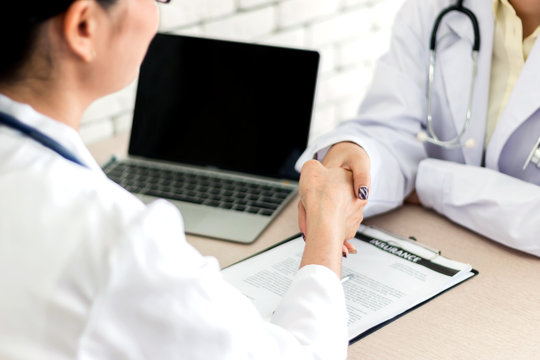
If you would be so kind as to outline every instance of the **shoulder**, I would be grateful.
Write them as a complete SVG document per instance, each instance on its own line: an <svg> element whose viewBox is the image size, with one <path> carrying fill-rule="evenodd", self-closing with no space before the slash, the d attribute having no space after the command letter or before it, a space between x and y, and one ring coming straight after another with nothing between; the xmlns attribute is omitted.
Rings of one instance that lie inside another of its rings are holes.
<svg viewBox="0 0 540 360"><path fill-rule="evenodd" d="M412 26L421 26L425 31L429 31L432 27L434 21L440 12L447 7L452 5L456 2L453 0L406 0L400 10L396 18L396 22L406 23Z"/></svg>
<svg viewBox="0 0 540 360"><path fill-rule="evenodd" d="M31 221L46 234L61 234L69 229L75 234L81 234L87 239L105 239L109 241L128 236L133 226L147 218L151 219L159 218L170 227L174 225L183 231L182 219L177 209L172 205L164 201L157 202L152 206L146 206L139 199L110 180L101 172L87 169L55 156L53 157L43 157L23 167L13 168L8 171L3 171L0 180L0 189L5 205L24 213L24 217L13 217L15 222Z"/></svg>
<svg viewBox="0 0 540 360"><path fill-rule="evenodd" d="M173 205L164 201L158 201L147 206L132 195L109 180L101 173L77 166L57 157L41 156L33 161L0 167L0 246L9 256L0 257L0 265L17 274L18 281L3 284L2 291L9 295L5 300L5 304L18 304L30 292L35 295L21 306L16 306L8 319L14 319L26 329L23 335L26 342L37 344L65 343L77 344L88 326L100 298L122 299L122 305L133 300L131 292L125 299L107 290L114 283L122 291L130 283L143 293L152 285L152 281L160 282L164 273L161 269L173 269L174 274L184 273L205 260L184 241L182 217ZM35 319L52 319L56 321L44 321L44 328L33 334ZM71 351L67 348L53 350L58 352ZM9 322L1 329L9 329Z"/></svg>
<svg viewBox="0 0 540 360"><path fill-rule="evenodd" d="M450 6L455 5L457 1L455 0L404 0L402 9L406 11L412 11L423 16L432 16L439 13L444 9Z"/></svg>
<svg viewBox="0 0 540 360"><path fill-rule="evenodd" d="M456 5L457 1L455 0L405 0L396 19L399 20L410 23L420 22L426 27L431 28L438 15L446 8ZM486 10L492 11L493 7L493 0L471 0L464 2L464 7L472 11L478 17L481 22Z"/></svg>
<svg viewBox="0 0 540 360"><path fill-rule="evenodd" d="M62 272L66 277L69 268L94 280L90 281L96 289L107 283L111 271L122 263L139 256L158 258L178 253L187 246L182 218L177 207L161 199L147 206L137 198L110 180L102 173L90 170L59 159L52 159L19 171L0 174L0 194L4 200L0 203L0 213L10 215L0 218L0 239L19 239L15 242L11 241L5 245L15 250L29 246L42 256L42 266L47 262L63 268ZM23 254L24 258L32 254Z"/></svg>

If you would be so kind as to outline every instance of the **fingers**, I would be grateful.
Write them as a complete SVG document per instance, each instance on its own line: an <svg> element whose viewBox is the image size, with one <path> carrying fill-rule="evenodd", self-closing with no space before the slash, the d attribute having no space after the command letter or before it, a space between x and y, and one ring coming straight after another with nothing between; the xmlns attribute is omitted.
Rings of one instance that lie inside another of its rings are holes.
<svg viewBox="0 0 540 360"><path fill-rule="evenodd" d="M322 162L325 167L340 167L352 171L353 175L353 189L357 198L361 200L368 200L371 182L370 173L370 160L368 155L364 149L355 143L348 142L336 143L331 147Z"/></svg>
<svg viewBox="0 0 540 360"><path fill-rule="evenodd" d="M328 151L326 155L321 162L325 167L342 167L348 169L348 163L350 160L350 154L358 150L354 148L359 148L359 146L353 143L347 142L341 142L333 145Z"/></svg>
<svg viewBox="0 0 540 360"><path fill-rule="evenodd" d="M307 160L303 165L301 171L301 178L302 180L302 175L309 177L314 172L319 171L321 167L323 167L321 163L319 161L315 160Z"/></svg>
<svg viewBox="0 0 540 360"><path fill-rule="evenodd" d="M357 253L357 251L354 245L349 242L350 241L345 241L344 244L344 248L345 246L348 251L348 253L355 254Z"/></svg>
<svg viewBox="0 0 540 360"><path fill-rule="evenodd" d="M301 201L299 201L298 204L298 222L299 228L303 235L305 236L306 232L306 212L304 207Z"/></svg>
<svg viewBox="0 0 540 360"><path fill-rule="evenodd" d="M362 150L363 154L358 157L356 161L350 163L349 167L353 174L353 185L355 194L357 194L358 199L363 200L368 200L371 182L370 171L370 162L369 158L363 149Z"/></svg>
<svg viewBox="0 0 540 360"><path fill-rule="evenodd" d="M336 240L340 241L345 255L356 251L350 243L344 244L345 240L353 238L363 217L363 208L367 202L358 200L358 196L353 192L354 184L353 170L341 166L329 168L314 160L310 160L304 164L301 174L299 190L300 198L298 205L298 225L301 232L306 235L318 231L322 223L331 234ZM369 168L369 161L367 167L364 163L352 168L368 181L366 189L369 184L369 174L365 175L362 169ZM361 156L357 156L361 161Z"/></svg>
<svg viewBox="0 0 540 360"><path fill-rule="evenodd" d="M352 220L352 224L349 225L347 230L348 230L346 234L346 240L354 238L359 227L361 222L361 220L358 220L358 217L356 217Z"/></svg>

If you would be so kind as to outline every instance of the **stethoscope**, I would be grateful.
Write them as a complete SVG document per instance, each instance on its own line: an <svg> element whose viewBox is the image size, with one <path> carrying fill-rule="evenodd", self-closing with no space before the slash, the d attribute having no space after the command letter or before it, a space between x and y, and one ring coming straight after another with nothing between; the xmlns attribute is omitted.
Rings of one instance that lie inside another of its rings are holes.
<svg viewBox="0 0 540 360"><path fill-rule="evenodd" d="M532 163L536 165L536 167L540 169L540 136L532 149L522 168L523 171L527 168L530 163Z"/></svg>
<svg viewBox="0 0 540 360"><path fill-rule="evenodd" d="M422 142L427 142L448 149L452 149L462 147L471 148L475 146L475 142L473 137L463 141L463 136L467 131L470 124L473 93L477 71L478 57L480 46L480 34L478 21L474 13L463 5L463 0L458 0L455 5L443 9L436 19L433 28L430 39L430 58L428 74L427 119L427 127L428 133L422 131L417 134L417 138ZM436 40L437 32L444 16L453 11L459 12L468 17L472 24L474 33L474 41L472 49L472 57L473 61L472 70L472 74L466 118L463 127L456 137L448 140L441 140L436 134L433 127L432 106L432 94L435 69L436 51ZM530 163L534 163L540 169L540 136L532 149L522 168L524 171Z"/></svg>
<svg viewBox="0 0 540 360"><path fill-rule="evenodd" d="M421 141L430 143L448 149L452 149L462 147L470 148L475 146L475 141L471 138L463 142L463 137L469 127L470 123L473 93L477 70L478 55L480 47L480 35L478 21L473 12L463 6L463 0L458 0L456 4L447 8L443 9L436 19L432 31L430 41L430 58L428 74L427 128L429 135L424 131L417 133L417 138ZM439 139L435 132L433 127L432 106L432 94L435 69L436 51L436 40L437 32L444 16L453 11L461 12L468 17L472 23L474 34L474 41L472 51L473 64L472 73L471 84L465 122L461 130L456 137L449 140L443 140Z"/></svg>
<svg viewBox="0 0 540 360"><path fill-rule="evenodd" d="M84 163L77 158L74 154L58 142L34 128L23 123L12 116L2 112L0 112L0 124L4 125L20 132L46 147L50 149L66 159L84 167L88 167Z"/></svg>

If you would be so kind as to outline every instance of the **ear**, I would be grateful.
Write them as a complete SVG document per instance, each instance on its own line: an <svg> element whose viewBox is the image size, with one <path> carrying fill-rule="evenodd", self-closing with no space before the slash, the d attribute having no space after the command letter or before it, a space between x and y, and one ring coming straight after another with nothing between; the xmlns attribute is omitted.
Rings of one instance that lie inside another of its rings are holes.
<svg viewBox="0 0 540 360"><path fill-rule="evenodd" d="M97 1L74 1L65 13L63 19L62 30L68 46L75 56L79 57L83 62L92 62L96 56L96 44L98 16L99 12Z"/></svg>

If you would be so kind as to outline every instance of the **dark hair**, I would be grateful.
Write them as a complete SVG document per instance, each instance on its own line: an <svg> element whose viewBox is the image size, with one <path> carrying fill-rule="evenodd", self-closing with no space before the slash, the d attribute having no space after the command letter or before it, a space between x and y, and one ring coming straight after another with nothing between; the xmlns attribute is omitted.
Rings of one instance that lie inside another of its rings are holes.
<svg viewBox="0 0 540 360"><path fill-rule="evenodd" d="M34 50L40 29L45 21L66 11L73 2L78 0L30 0L24 1L18 0L13 0L0 7L0 44L2 44L2 54L0 57L0 82L6 82L15 80L21 77L19 73L28 60ZM115 3L118 0L95 0L105 8Z"/></svg>

